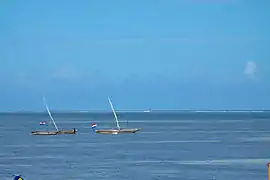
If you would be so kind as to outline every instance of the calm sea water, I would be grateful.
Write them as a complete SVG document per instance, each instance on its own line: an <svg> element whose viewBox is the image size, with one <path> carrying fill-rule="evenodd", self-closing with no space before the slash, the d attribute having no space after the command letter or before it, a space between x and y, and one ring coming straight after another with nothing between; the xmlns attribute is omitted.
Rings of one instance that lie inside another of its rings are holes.
<svg viewBox="0 0 270 180"><path fill-rule="evenodd" d="M267 169L266 165L270 158L270 112L248 112L204 113L182 112L152 112L150 113L120 113L121 127L139 127L144 129L140 132L133 134L105 135L92 133L91 123L96 122L99 128L111 128L116 126L112 113L70 113L54 114L54 118L59 128L77 128L79 132L75 135L41 136L33 136L29 134L32 130L46 129L50 127L40 126L38 122L48 120L48 116L44 113L6 114L0 114L0 180L12 179L12 174L17 173L22 174L26 180L87 180L91 179L102 180L168 180L172 179L179 180L210 180L214 178L218 180L267 180Z"/></svg>

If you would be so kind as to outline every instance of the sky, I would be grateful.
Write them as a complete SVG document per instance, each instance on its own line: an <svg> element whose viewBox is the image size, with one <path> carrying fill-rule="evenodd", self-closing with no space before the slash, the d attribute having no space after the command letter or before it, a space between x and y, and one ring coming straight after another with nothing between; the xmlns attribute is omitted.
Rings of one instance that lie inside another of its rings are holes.
<svg viewBox="0 0 270 180"><path fill-rule="evenodd" d="M133 1L119 0L112 1L106 0L48 0L44 1L30 0L26 1L8 0L1 0L0 8L0 111L41 111L45 109L42 100L42 93L46 98L49 108L57 110L109 110L110 107L106 97L110 96L116 109L266 109L270 109L270 53L269 49L270 45L270 1L266 0L255 1L251 0L140 0Z"/></svg>

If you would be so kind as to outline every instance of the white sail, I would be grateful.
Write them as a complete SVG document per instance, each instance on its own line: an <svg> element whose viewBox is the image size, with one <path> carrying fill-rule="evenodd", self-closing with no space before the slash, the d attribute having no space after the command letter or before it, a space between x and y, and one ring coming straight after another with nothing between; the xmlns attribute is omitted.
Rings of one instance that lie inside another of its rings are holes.
<svg viewBox="0 0 270 180"><path fill-rule="evenodd" d="M120 128L118 118L115 111L112 103L109 97L108 96L108 100L110 104L112 111L113 111L116 122L118 128L120 131Z"/></svg>
<svg viewBox="0 0 270 180"><path fill-rule="evenodd" d="M48 113L52 122L53 122L54 126L58 132L58 130L59 130L50 112L48 107L44 96L43 95L43 100L46 107Z"/></svg>

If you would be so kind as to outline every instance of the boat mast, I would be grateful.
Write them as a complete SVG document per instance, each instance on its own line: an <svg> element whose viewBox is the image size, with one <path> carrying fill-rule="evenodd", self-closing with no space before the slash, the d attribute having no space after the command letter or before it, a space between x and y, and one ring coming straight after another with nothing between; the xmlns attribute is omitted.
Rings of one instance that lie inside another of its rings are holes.
<svg viewBox="0 0 270 180"><path fill-rule="evenodd" d="M109 97L108 96L108 100L110 104L112 111L113 111L116 122L118 128L120 131L120 128L118 118L115 111L112 103Z"/></svg>
<svg viewBox="0 0 270 180"><path fill-rule="evenodd" d="M48 113L52 122L53 122L54 126L58 132L59 130L50 112L48 107L44 96L43 97L43 101L46 107Z"/></svg>

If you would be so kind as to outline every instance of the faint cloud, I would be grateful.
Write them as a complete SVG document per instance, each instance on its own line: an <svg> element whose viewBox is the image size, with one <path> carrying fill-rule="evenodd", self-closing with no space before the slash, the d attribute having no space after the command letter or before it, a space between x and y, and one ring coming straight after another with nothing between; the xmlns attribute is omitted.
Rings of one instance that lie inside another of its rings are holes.
<svg viewBox="0 0 270 180"><path fill-rule="evenodd" d="M28 74L23 72L21 72L20 74L19 72L17 79L19 83L24 84L24 85L29 84L30 78Z"/></svg>
<svg viewBox="0 0 270 180"><path fill-rule="evenodd" d="M60 79L73 79L79 76L78 75L78 74L75 68L69 65L64 65L66 66L63 66L55 70L53 74L53 78Z"/></svg>
<svg viewBox="0 0 270 180"><path fill-rule="evenodd" d="M17 84L23 87L28 87L32 88L36 86L37 86L38 81L37 83L36 78L38 76L37 74L33 74L33 71L32 73L26 72L18 72L17 74L13 74L15 75L15 79L14 79L16 83L19 83Z"/></svg>
<svg viewBox="0 0 270 180"><path fill-rule="evenodd" d="M244 73L244 74L248 76L249 78L254 79L257 71L257 67L256 63L252 61L248 61L245 68Z"/></svg>

